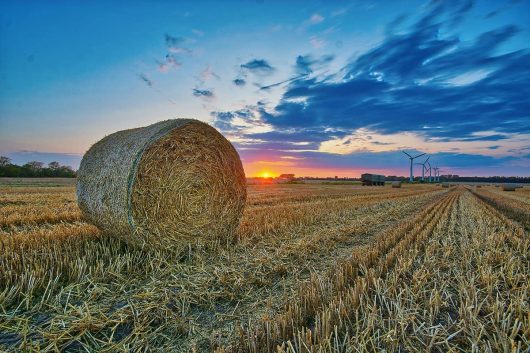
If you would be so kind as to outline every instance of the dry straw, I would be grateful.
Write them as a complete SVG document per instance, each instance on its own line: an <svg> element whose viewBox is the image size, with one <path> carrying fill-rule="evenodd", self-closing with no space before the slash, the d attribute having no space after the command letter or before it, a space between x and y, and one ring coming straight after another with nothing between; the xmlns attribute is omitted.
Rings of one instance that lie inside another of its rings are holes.
<svg viewBox="0 0 530 353"><path fill-rule="evenodd" d="M227 240L239 224L246 198L246 181L239 155L229 141L212 127L200 121L189 119L176 119L164 121L145 127L121 131L105 137L90 148L83 158L78 173L77 189L78 203L85 217L105 232L117 235L134 244L158 245L164 248L178 247L184 242L202 239Z"/></svg>

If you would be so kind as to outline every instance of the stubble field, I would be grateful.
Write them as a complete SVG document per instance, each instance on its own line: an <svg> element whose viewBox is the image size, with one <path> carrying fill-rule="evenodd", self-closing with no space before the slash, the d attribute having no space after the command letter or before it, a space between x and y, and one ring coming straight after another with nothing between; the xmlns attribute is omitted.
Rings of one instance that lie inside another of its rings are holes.
<svg viewBox="0 0 530 353"><path fill-rule="evenodd" d="M231 352L456 352L527 352L530 342L530 239L530 187L506 193L493 186L443 188L433 185L406 185L402 188L310 184L250 185L244 216L239 229L227 243L197 243L183 245L179 253L134 247L85 223L76 205L75 186L66 182L28 184L6 182L0 186L0 351L85 352L201 352L206 351Z"/></svg>

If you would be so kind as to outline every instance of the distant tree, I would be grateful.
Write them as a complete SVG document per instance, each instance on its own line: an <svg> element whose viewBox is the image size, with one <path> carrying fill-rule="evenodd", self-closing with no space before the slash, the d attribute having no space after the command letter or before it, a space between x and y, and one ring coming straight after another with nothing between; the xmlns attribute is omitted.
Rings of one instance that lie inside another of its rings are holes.
<svg viewBox="0 0 530 353"><path fill-rule="evenodd" d="M35 161L30 161L23 166L29 169L36 171L42 169L44 165L44 163L43 162Z"/></svg>
<svg viewBox="0 0 530 353"><path fill-rule="evenodd" d="M57 171L58 172L54 175L56 176L65 177L75 177L76 175L75 171L69 166L61 166Z"/></svg>
<svg viewBox="0 0 530 353"><path fill-rule="evenodd" d="M0 156L0 167L5 167L11 164L11 159L8 157L4 156Z"/></svg>
<svg viewBox="0 0 530 353"><path fill-rule="evenodd" d="M53 170L56 170L60 168L61 167L59 163L60 162L55 161L48 163L48 167Z"/></svg>

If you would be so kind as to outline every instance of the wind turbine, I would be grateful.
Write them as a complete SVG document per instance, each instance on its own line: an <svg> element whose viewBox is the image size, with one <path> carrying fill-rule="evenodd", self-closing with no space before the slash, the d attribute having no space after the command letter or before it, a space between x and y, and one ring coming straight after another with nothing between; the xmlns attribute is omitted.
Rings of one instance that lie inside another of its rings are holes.
<svg viewBox="0 0 530 353"><path fill-rule="evenodd" d="M440 168L438 168L438 181L440 181L440 173L443 172L447 172L444 170L440 170Z"/></svg>
<svg viewBox="0 0 530 353"><path fill-rule="evenodd" d="M423 153L413 157L411 155L404 151L402 151L403 153L407 155L410 160L410 182L412 182L414 181L413 172L413 161L414 159L422 156L426 154L424 153Z"/></svg>
<svg viewBox="0 0 530 353"><path fill-rule="evenodd" d="M425 172L427 169L425 165L425 164L429 162L427 161L431 158L430 157L429 155L426 160L422 163L416 163L422 165L422 177L421 179L423 183L425 180Z"/></svg>
<svg viewBox="0 0 530 353"><path fill-rule="evenodd" d="M429 166L429 170L428 168L429 174L429 183L433 182L432 181L432 168L429 162L428 161L427 159L426 162Z"/></svg>
<svg viewBox="0 0 530 353"><path fill-rule="evenodd" d="M440 180L440 168L438 167L434 167L436 168L433 168L435 172L434 180L435 182L439 182Z"/></svg>

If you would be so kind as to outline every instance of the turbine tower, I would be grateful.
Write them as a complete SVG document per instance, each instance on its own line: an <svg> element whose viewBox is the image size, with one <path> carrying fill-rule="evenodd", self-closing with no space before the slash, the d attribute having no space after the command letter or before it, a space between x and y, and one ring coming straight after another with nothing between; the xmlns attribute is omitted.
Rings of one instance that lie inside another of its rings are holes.
<svg viewBox="0 0 530 353"><path fill-rule="evenodd" d="M439 167L435 167L433 168L435 173L434 180L435 182L439 182L440 181L439 176L440 178L440 172Z"/></svg>
<svg viewBox="0 0 530 353"><path fill-rule="evenodd" d="M443 172L447 172L444 170L440 170L440 168L438 168L438 181L440 181L440 173Z"/></svg>
<svg viewBox="0 0 530 353"><path fill-rule="evenodd" d="M403 153L407 155L410 160L410 182L412 182L414 181L413 172L413 161L414 159L422 156L426 154L424 153L423 153L413 157L411 155L404 151L402 151Z"/></svg>
<svg viewBox="0 0 530 353"><path fill-rule="evenodd" d="M424 179L424 168L425 168L423 164L421 163L414 163L414 165L418 165L422 167L422 173L421 180L423 183Z"/></svg>
<svg viewBox="0 0 530 353"><path fill-rule="evenodd" d="M425 171L427 171L428 170L425 164L429 162L427 161L431 158L430 157L429 155L426 160L422 163L417 163L421 165L422 165L422 177L421 179L423 183L425 180Z"/></svg>
<svg viewBox="0 0 530 353"><path fill-rule="evenodd" d="M427 159L426 162L427 163L429 167L428 172L429 170L429 183L433 182L432 181L432 169L433 169Z"/></svg>

